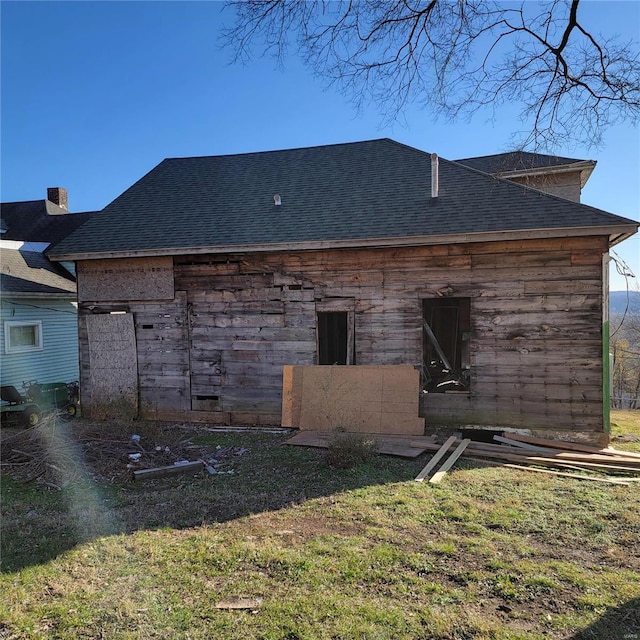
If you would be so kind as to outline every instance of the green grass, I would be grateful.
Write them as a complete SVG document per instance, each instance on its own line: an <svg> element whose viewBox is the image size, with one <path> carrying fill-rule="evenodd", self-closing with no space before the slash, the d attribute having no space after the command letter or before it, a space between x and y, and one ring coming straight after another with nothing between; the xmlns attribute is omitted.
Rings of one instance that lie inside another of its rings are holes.
<svg viewBox="0 0 640 640"><path fill-rule="evenodd" d="M2 478L2 547L0 585L0 638L104 638L115 639L174 638L215 638L283 640L373 640L594 638L615 640L640 637L640 488L604 485L459 462L440 485L412 482L428 456L412 460L380 456L349 470L335 470L327 464L323 450L281 446L284 435L256 434L202 434L200 442L247 447L249 452L224 464L233 474L184 476L138 483L110 483L90 477L60 491ZM231 596L260 597L263 603L254 610L217 610L216 603Z"/></svg>
<svg viewBox="0 0 640 640"><path fill-rule="evenodd" d="M616 448L629 451L640 452L640 442L624 442L616 440L617 436L631 435L640 438L640 410L615 410L611 409L611 421L613 445Z"/></svg>

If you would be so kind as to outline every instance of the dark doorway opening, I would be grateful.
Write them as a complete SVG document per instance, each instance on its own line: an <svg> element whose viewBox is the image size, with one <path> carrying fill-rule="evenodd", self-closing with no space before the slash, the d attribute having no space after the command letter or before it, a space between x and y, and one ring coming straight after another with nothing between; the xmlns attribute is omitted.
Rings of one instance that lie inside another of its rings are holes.
<svg viewBox="0 0 640 640"><path fill-rule="evenodd" d="M318 347L318 364L323 365L344 365L353 363L349 357L349 313L345 311L341 312L318 312L317 317Z"/></svg>
<svg viewBox="0 0 640 640"><path fill-rule="evenodd" d="M468 391L470 379L469 342L471 323L469 298L424 299L423 306L424 343L424 367L426 375L425 389L432 392Z"/></svg>

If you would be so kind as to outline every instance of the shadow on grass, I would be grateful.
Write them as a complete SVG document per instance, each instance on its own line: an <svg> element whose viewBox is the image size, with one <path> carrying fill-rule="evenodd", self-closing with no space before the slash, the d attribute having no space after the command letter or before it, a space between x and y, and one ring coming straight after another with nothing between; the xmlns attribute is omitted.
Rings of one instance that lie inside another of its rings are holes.
<svg viewBox="0 0 640 640"><path fill-rule="evenodd" d="M640 640L640 598L636 598L619 607L609 609L602 617L585 629L572 637L571 640Z"/></svg>
<svg viewBox="0 0 640 640"><path fill-rule="evenodd" d="M411 459L380 455L351 469L336 470L327 465L326 450L282 445L292 434L207 432L196 439L213 446L242 448L244 453L227 459L214 476L206 472L143 481L121 480L109 484L89 467L83 477L75 477L60 491L37 487L34 483L24 484L3 478L2 489L3 528L0 570L5 573L44 563L82 543L99 537L142 530L167 528L182 529L223 522L254 514L278 510L310 500L370 486L412 480L425 463L426 455Z"/></svg>

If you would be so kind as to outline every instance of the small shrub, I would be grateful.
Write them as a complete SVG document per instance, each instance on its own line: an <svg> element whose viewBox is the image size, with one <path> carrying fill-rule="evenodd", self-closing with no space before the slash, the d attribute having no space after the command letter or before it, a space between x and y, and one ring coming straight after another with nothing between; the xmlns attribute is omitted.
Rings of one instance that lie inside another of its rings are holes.
<svg viewBox="0 0 640 640"><path fill-rule="evenodd" d="M369 435L342 431L335 431L328 443L327 457L327 461L330 466L337 469L348 469L370 460L377 454L377 443L375 438Z"/></svg>

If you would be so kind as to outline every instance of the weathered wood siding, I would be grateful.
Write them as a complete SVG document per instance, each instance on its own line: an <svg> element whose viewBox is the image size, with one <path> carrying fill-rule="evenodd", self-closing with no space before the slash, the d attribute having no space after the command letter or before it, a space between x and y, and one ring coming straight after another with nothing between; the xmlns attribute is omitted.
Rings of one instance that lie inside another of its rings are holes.
<svg viewBox="0 0 640 640"><path fill-rule="evenodd" d="M423 347L422 300L432 297L469 297L471 305L471 390L469 394L424 394L421 409L428 425L441 424L499 426L560 431L602 432L602 255L607 249L606 237L584 237L402 248L242 254L233 256L187 256L174 258L175 295L172 301L128 301L127 307L135 317L141 412L148 416L276 424L280 420L282 365L316 363L316 311L354 309L355 364L421 364Z"/></svg>

